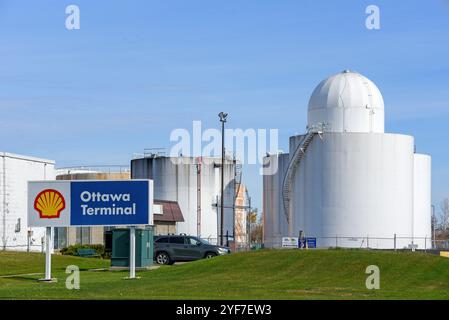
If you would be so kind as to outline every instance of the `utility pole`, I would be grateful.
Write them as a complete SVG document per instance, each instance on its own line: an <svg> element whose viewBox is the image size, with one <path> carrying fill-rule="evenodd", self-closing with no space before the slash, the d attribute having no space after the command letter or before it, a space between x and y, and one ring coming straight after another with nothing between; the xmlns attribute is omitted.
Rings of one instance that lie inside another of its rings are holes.
<svg viewBox="0 0 449 320"><path fill-rule="evenodd" d="M249 197L248 200L249 211L248 218L248 250L251 250L251 222L252 214L251 201L251 197Z"/></svg>
<svg viewBox="0 0 449 320"><path fill-rule="evenodd" d="M221 168L221 205L220 226L220 245L223 246L224 226L224 170L225 152L225 148L224 141L225 143L224 133L224 129L228 114L223 112L220 112L218 116L219 116L221 124L222 124L222 147Z"/></svg>
<svg viewBox="0 0 449 320"><path fill-rule="evenodd" d="M197 158L197 207L197 235L200 239L201 235L201 170L202 158L201 156Z"/></svg>

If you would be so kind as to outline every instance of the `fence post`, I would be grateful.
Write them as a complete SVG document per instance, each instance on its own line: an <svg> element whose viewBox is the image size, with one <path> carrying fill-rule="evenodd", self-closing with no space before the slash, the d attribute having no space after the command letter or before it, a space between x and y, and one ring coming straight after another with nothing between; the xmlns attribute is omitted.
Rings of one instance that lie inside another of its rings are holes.
<svg viewBox="0 0 449 320"><path fill-rule="evenodd" d="M336 248L338 248L338 235L336 235Z"/></svg>
<svg viewBox="0 0 449 320"><path fill-rule="evenodd" d="M394 251L397 251L397 236L398 235L394 234Z"/></svg>
<svg viewBox="0 0 449 320"><path fill-rule="evenodd" d="M369 249L369 237L367 234L367 249Z"/></svg>
<svg viewBox="0 0 449 320"><path fill-rule="evenodd" d="M425 236L425 249L424 247L426 253L427 249L427 236Z"/></svg>

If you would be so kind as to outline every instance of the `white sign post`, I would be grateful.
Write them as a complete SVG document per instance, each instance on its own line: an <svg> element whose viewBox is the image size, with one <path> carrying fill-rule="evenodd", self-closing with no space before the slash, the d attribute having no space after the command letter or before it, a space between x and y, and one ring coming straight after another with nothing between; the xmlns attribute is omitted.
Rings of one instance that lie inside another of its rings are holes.
<svg viewBox="0 0 449 320"><path fill-rule="evenodd" d="M45 267L45 275L44 279L39 279L39 281L48 282L52 282L56 281L56 279L52 279L51 276L51 253L52 233L52 228L50 227L46 227L46 237L45 242L46 240L45 247L46 254L45 259L46 262Z"/></svg>
<svg viewBox="0 0 449 320"><path fill-rule="evenodd" d="M130 274L129 279L136 279L135 270L135 227L131 225L130 230Z"/></svg>

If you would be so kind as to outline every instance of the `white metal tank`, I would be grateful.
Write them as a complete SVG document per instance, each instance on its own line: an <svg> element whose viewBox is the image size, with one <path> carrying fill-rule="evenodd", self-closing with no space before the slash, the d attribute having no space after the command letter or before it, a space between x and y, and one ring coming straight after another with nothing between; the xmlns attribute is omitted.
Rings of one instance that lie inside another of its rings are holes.
<svg viewBox="0 0 449 320"><path fill-rule="evenodd" d="M271 156L264 158L264 163L274 168L279 168L276 174L263 176L263 210L264 242L264 246L275 248L281 246L282 241L282 237L286 237L289 233L288 228L288 223L284 213L280 190L282 190L283 177L284 177L289 160L289 154L280 154Z"/></svg>
<svg viewBox="0 0 449 320"><path fill-rule="evenodd" d="M298 236L301 231L308 237L317 238L318 247L377 248L381 249L408 248L429 249L431 245L430 221L431 157L414 153L414 137L405 135L384 133L384 107L382 95L376 85L364 76L354 72L344 71L322 81L314 91L310 99L308 111L308 132L304 135L290 137L290 154L270 155L265 161L277 162L279 169L274 175L264 177L264 239L267 247L280 247L282 237Z"/></svg>
<svg viewBox="0 0 449 320"><path fill-rule="evenodd" d="M413 161L414 139L410 136L394 134L337 133L323 135L322 140L318 137L313 141L296 173L292 192L293 196L291 209L293 235L297 235L300 229L312 237L320 237L321 246L358 247L383 248L394 247L394 236L397 236L396 248L404 248L411 243L413 231Z"/></svg>
<svg viewBox="0 0 449 320"><path fill-rule="evenodd" d="M158 156L140 158L131 160L131 178L136 179L154 179L154 198L160 200L177 201L180 207L185 221L177 223L177 232L192 235L197 235L213 242L217 241L220 228L220 209L215 206L221 203L219 199L221 192L220 175L221 159L206 157L199 158L187 157L172 157ZM224 235L233 235L234 223L234 212L233 208L235 189L235 163L231 160L225 160L224 171ZM201 162L200 172L197 170ZM200 215L200 224L197 223Z"/></svg>

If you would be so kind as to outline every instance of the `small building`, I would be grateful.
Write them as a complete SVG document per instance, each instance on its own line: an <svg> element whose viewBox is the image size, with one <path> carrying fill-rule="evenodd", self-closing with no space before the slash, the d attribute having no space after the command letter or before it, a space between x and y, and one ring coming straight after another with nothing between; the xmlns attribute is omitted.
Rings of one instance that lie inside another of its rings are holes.
<svg viewBox="0 0 449 320"><path fill-rule="evenodd" d="M177 233L176 223L184 222L184 218L181 211L180 207L178 203L174 201L170 201L158 200L154 199L153 211L154 233L156 235L173 234Z"/></svg>
<svg viewBox="0 0 449 320"><path fill-rule="evenodd" d="M27 189L28 181L35 180L55 180L55 162L51 160L3 152L0 152L0 225L1 247L3 250L26 251L42 251L45 235L45 228L27 228L27 210L28 198Z"/></svg>

